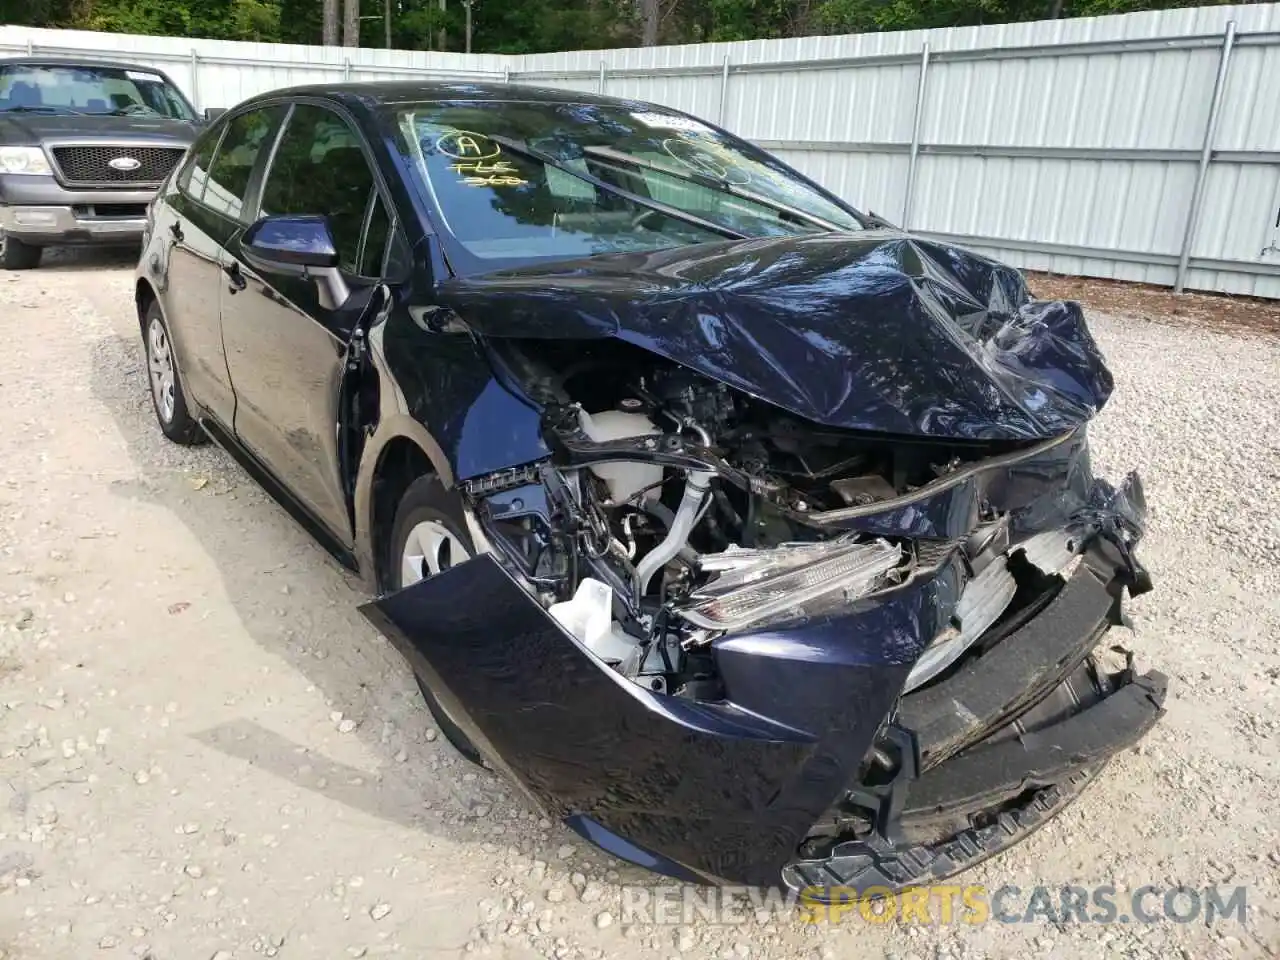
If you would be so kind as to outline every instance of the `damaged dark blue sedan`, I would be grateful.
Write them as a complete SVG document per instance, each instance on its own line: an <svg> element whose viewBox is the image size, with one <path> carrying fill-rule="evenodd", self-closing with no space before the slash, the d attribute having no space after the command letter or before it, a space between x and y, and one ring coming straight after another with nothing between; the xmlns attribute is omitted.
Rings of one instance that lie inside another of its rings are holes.
<svg viewBox="0 0 1280 960"><path fill-rule="evenodd" d="M280 91L242 103L203 133L152 207L135 291L155 409L165 435L188 444L212 436L381 598L363 610L409 659L436 719L460 752L505 771L540 806L615 855L679 878L825 891L898 887L943 878L1009 846L1061 810L1115 753L1135 743L1161 716L1165 678L1140 672L1107 633L1151 581L1135 553L1146 509L1136 475L1116 487L1092 476L1086 427L1110 396L1113 381L1075 303L1034 300L1018 271L956 247L911 236L856 210L759 149L693 117L644 103L500 84L362 84Z"/></svg>

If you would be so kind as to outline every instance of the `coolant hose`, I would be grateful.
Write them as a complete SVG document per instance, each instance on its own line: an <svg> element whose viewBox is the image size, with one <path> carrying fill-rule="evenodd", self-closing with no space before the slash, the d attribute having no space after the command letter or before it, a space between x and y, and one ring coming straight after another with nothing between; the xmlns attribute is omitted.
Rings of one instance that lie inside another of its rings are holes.
<svg viewBox="0 0 1280 960"><path fill-rule="evenodd" d="M636 565L637 598L643 597L654 574L665 566L686 544L696 523L702 506L709 492L711 479L715 476L714 472L702 471L689 471L683 495L666 537Z"/></svg>

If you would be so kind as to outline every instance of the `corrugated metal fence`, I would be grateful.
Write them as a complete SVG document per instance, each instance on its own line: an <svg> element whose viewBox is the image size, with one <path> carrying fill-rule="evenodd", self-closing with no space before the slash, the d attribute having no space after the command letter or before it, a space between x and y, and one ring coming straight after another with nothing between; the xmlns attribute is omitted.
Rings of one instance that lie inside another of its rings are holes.
<svg viewBox="0 0 1280 960"><path fill-rule="evenodd" d="M506 80L594 91L667 104L707 118L765 146L855 204L920 232L957 240L1023 267L1280 298L1280 4L1250 4L973 28L511 57L295 46L0 28L0 52L99 53L164 67L200 106L227 106L255 93L289 84L413 76Z"/></svg>

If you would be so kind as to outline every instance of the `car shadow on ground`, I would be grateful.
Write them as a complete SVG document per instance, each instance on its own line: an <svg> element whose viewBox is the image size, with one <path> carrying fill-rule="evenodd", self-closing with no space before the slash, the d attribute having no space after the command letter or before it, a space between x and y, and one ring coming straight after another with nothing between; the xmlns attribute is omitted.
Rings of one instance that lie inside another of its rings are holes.
<svg viewBox="0 0 1280 960"><path fill-rule="evenodd" d="M71 247L45 248L39 268L41 272L82 272L135 266L139 258L141 248L137 245L117 247Z"/></svg>
<svg viewBox="0 0 1280 960"><path fill-rule="evenodd" d="M514 787L491 772L468 763L437 735L408 666L396 650L365 621L355 607L369 599L358 579L341 568L222 451L211 445L185 449L165 442L155 422L147 386L142 341L111 334L93 344L91 393L109 411L138 471L138 478L113 484L117 494L164 508L174 521L187 529L217 568L222 587L242 625L260 647L286 661L322 693L330 709L358 722L350 735L359 737L380 763L372 772L342 764L248 719L237 719L194 735L201 743L308 790L379 818L459 842L517 844L531 857L554 861L557 847L571 837L567 830L545 824Z"/></svg>

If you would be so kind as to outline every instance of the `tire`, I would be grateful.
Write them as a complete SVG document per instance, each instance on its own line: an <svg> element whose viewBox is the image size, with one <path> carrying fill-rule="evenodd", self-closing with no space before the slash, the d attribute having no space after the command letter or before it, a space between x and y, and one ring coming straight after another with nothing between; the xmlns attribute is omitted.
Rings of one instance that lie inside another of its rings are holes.
<svg viewBox="0 0 1280 960"><path fill-rule="evenodd" d="M190 415L168 329L159 304L153 301L147 309L143 323L143 338L149 390L158 424L166 438L181 445L193 446L203 443L206 438L198 422Z"/></svg>
<svg viewBox="0 0 1280 960"><path fill-rule="evenodd" d="M404 558L417 556L416 549L410 545L410 538L414 536L417 547L423 546L415 533L435 526L441 528L457 543L447 547L447 563L439 563L438 567L443 568L466 559L455 554L463 551L467 557L474 555L474 546L464 519L461 502L457 495L445 489L435 477L425 476L416 480L408 487L396 511L390 544L388 585L391 590L399 590L415 581ZM446 738L464 758L478 765L484 765L480 753L450 717L424 679L415 672L415 678L428 709ZM424 553L422 560L426 566L430 566ZM433 571L422 569L429 574Z"/></svg>
<svg viewBox="0 0 1280 960"><path fill-rule="evenodd" d="M0 232L0 268L13 271L33 269L39 265L42 257L43 249L21 241Z"/></svg>

